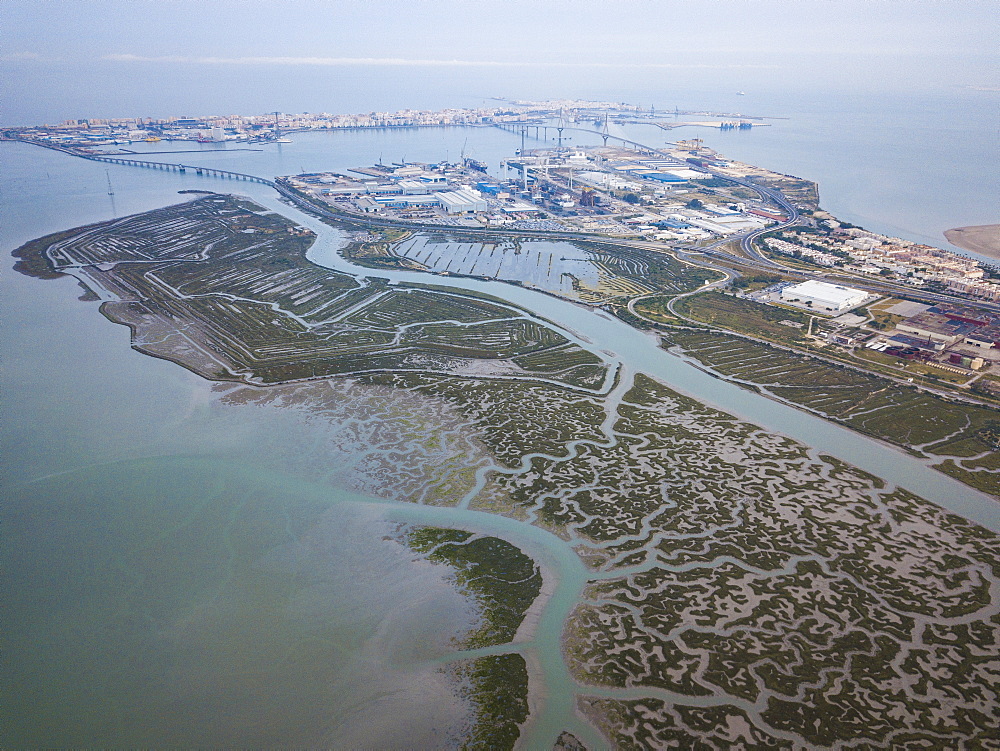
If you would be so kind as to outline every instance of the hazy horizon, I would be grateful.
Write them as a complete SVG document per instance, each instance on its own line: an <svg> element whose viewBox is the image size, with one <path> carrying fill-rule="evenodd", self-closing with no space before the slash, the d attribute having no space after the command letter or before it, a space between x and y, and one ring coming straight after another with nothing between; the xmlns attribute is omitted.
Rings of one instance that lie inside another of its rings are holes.
<svg viewBox="0 0 1000 751"><path fill-rule="evenodd" d="M248 110L329 111L410 107L471 106L488 96L615 98L626 96L660 106L696 104L718 92L765 90L797 95L821 91L918 93L964 88L1000 88L995 49L996 7L987 2L807 2L714 0L697 4L670 2L554 2L545 4L464 2L212 2L123 3L118 0L83 0L71 3L9 1L0 5L0 21L6 31L0 49L4 125L23 125L88 117L199 115Z"/></svg>

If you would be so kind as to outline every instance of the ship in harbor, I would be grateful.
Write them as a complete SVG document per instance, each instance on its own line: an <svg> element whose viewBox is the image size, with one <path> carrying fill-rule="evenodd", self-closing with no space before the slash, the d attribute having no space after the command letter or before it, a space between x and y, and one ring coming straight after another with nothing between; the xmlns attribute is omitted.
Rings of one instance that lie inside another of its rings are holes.
<svg viewBox="0 0 1000 751"><path fill-rule="evenodd" d="M486 173L488 170L488 166L484 163L478 160L466 157L464 160L464 167Z"/></svg>

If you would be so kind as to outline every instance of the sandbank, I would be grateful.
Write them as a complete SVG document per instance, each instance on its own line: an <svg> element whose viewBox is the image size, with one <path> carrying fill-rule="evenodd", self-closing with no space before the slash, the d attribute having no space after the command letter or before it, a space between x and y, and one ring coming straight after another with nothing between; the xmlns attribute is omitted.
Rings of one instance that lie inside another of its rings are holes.
<svg viewBox="0 0 1000 751"><path fill-rule="evenodd" d="M946 230L943 235L953 245L964 250L1000 260L1000 224L986 225L970 226Z"/></svg>
<svg viewBox="0 0 1000 751"><path fill-rule="evenodd" d="M525 613L521 623L511 643L518 644L533 640L540 622L543 613L549 601L557 589L558 577L555 569L539 564L540 572L542 576L542 586L538 595Z"/></svg>

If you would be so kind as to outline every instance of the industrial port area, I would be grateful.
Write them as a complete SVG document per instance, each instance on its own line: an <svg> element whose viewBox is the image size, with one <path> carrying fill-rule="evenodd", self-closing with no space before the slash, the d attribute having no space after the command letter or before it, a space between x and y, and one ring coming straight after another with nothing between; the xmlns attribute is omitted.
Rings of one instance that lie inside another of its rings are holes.
<svg viewBox="0 0 1000 751"><path fill-rule="evenodd" d="M814 183L723 158L693 138L661 153L612 146L523 149L500 164L500 177L490 177L484 164L464 157L461 162L383 164L278 179L301 197L341 218L416 230L423 228L458 234L431 242L404 230L385 243L370 234L350 252L352 260L381 268L409 268L440 274L506 280L618 312L624 307L650 324L724 325L756 339L808 351L909 384L955 394L993 398L1000 392L991 351L1000 346L1000 313L972 302L974 297L997 300L1000 286L989 279L996 271L977 262L932 247L874 233L839 221L820 209ZM667 317L657 316L657 292L643 268L650 252L719 261L730 282L706 277L704 284L719 291L671 300ZM462 242L461 234L470 230L502 236L532 233L550 240ZM736 248L748 235L765 233L757 254L737 260ZM591 241L612 242L620 249L632 248L633 258L612 260ZM741 325L726 319L728 300L739 300Z"/></svg>
<svg viewBox="0 0 1000 751"><path fill-rule="evenodd" d="M322 200L338 212L416 225L566 234L701 248L729 239L768 234L743 250L756 264L864 280L868 283L885 282L973 302L1000 300L997 268L935 247L873 233L840 221L819 207L818 190L812 182L724 158L695 137L653 148L614 134L610 126L640 123L671 131L682 126L741 129L767 125L766 118L730 113L659 110L635 104L573 100L536 101L496 99L480 107L353 114L266 113L259 115L69 120L58 124L5 129L0 136L106 161L143 156L128 144L170 141L209 143L224 148L228 142L261 144L286 141L297 132L320 130L470 126L502 128L520 136L521 148L495 166L466 157L432 164L396 163L359 167L344 173L304 174L286 178L288 184ZM567 146L572 137L581 145Z"/></svg>
<svg viewBox="0 0 1000 751"><path fill-rule="evenodd" d="M401 163L354 168L346 173L333 172L298 175L286 179L289 184L336 209L354 214L435 225L594 234L608 237L690 242L719 238L765 227L784 217L778 208L765 205L757 194L734 185L721 185L710 173L694 170L686 160L690 152L680 151L666 158L650 157L632 149L605 147L573 149L561 148L526 150L500 164L501 179L489 176L487 165L467 158L458 163Z"/></svg>

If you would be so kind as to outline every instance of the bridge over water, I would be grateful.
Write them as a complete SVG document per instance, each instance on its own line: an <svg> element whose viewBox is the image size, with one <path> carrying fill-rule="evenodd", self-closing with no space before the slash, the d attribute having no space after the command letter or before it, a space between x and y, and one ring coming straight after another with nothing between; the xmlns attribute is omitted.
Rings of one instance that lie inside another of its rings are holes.
<svg viewBox="0 0 1000 751"><path fill-rule="evenodd" d="M78 150L42 141L5 136L2 140L16 140L51 149L92 161L158 170L187 173L190 169L195 175L254 182L267 185L271 187L276 187L274 181L254 175L208 167L173 163L159 162L129 157L100 155L84 153Z"/></svg>
<svg viewBox="0 0 1000 751"><path fill-rule="evenodd" d="M275 187L275 183L271 180L248 174L213 168L173 163L156 162L146 160L113 156L102 156L83 154L75 154L89 160L121 165L185 173L189 170L193 171L196 175L248 181L259 183Z"/></svg>
<svg viewBox="0 0 1000 751"><path fill-rule="evenodd" d="M661 156L667 159L674 159L670 155L657 148L629 139L603 131L554 124L547 122L525 121L508 121L496 123L494 127L524 136L533 128L535 132L535 140L549 140L548 130L557 131L559 141L563 131L585 133L603 138L605 147L609 139L649 156Z"/></svg>

